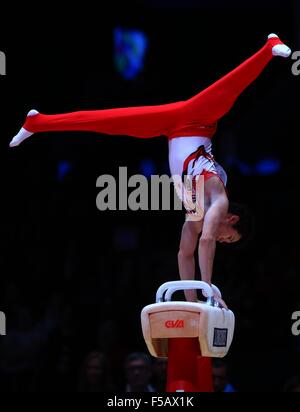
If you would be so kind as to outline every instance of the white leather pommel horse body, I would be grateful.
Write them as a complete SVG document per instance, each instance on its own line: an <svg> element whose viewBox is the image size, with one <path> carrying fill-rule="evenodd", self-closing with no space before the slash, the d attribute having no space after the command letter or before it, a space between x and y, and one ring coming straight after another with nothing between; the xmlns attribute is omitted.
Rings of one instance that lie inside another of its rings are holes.
<svg viewBox="0 0 300 412"><path fill-rule="evenodd" d="M215 285L209 286L206 282L198 281L174 281L165 283L158 289L156 297L156 303L147 306L142 310L141 319L143 335L149 351L153 357L168 357L168 340L175 338L198 338L201 354L204 357L224 357L227 353L229 349L233 338L235 321L234 315L232 311L219 307L218 303L213 299L214 293L221 297L220 291ZM201 289L207 298L206 302L199 302L171 301L172 295L176 290L186 290L189 289Z"/></svg>

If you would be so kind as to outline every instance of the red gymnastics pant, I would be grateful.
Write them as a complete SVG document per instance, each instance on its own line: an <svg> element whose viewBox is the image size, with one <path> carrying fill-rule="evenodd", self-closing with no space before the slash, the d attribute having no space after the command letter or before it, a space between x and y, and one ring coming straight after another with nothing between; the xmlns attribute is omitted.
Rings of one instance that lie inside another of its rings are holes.
<svg viewBox="0 0 300 412"><path fill-rule="evenodd" d="M101 110L82 111L52 115L39 114L27 117L23 127L30 132L67 131L89 131L112 135L127 135L140 138L149 138L162 135L166 136L170 139L181 136L197 136L212 137L216 129L216 122L229 111L238 97L260 74L272 58L272 47L281 42L276 38L270 38L259 51L232 71L198 94L187 100L162 105L107 109Z"/></svg>

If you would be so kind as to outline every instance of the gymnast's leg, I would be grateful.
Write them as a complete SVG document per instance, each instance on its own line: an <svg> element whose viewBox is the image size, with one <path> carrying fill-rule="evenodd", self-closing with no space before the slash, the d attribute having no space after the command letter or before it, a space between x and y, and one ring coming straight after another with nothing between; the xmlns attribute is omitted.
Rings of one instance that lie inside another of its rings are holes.
<svg viewBox="0 0 300 412"><path fill-rule="evenodd" d="M17 135L11 140L10 147L16 146L36 132L63 131L89 131L113 135L127 135L142 138L149 138L162 135L170 137L176 137L176 132L186 125L195 123L202 124L214 123L229 110L237 98L248 85L255 80L274 55L280 55L286 58L291 53L290 49L282 43L276 35L270 35L266 44L262 49L234 70L208 88L186 101L154 106L147 106L75 112L55 115L43 115L32 109L28 114L25 123Z"/></svg>
<svg viewBox="0 0 300 412"><path fill-rule="evenodd" d="M112 135L127 135L140 138L149 138L166 134L178 117L182 102L161 105L120 108L100 110L82 111L61 114L49 115L41 114L35 110L31 110L28 114L24 124L20 131L11 141L10 146L13 147L18 145L34 133L40 132L63 131L89 131Z"/></svg>
<svg viewBox="0 0 300 412"><path fill-rule="evenodd" d="M182 114L182 122L193 123L197 122L205 125L214 123L229 111L240 94L256 79L271 60L275 56L287 57L291 54L291 50L281 42L277 35L270 34L266 43L258 52L248 59L235 69L209 87L185 102Z"/></svg>

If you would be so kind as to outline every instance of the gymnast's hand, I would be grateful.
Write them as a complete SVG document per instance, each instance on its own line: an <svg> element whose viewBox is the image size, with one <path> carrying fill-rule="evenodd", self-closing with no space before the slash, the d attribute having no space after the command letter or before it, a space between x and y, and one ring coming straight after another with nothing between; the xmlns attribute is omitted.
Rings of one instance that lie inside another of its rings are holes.
<svg viewBox="0 0 300 412"><path fill-rule="evenodd" d="M218 302L219 306L222 309L223 308L227 310L228 310L228 307L222 298L216 293L215 293L213 297L214 301L217 302Z"/></svg>
<svg viewBox="0 0 300 412"><path fill-rule="evenodd" d="M228 307L223 299L222 299L220 290L215 285L211 284L210 285L213 291L213 297L211 298L209 298L213 300L212 304L213 303L218 302L219 306L221 309L223 308L227 310L228 310ZM207 295L203 290L202 292L203 296L204 296L209 299Z"/></svg>

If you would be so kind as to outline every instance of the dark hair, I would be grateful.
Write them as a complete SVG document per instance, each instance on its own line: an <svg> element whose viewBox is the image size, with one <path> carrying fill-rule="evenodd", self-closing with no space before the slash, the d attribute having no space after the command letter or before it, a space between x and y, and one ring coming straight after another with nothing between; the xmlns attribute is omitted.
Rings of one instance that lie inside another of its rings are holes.
<svg viewBox="0 0 300 412"><path fill-rule="evenodd" d="M147 354L143 352L132 352L126 357L124 362L125 368L128 363L138 360L140 360L144 361L147 366L151 367L152 363L152 361L151 357Z"/></svg>
<svg viewBox="0 0 300 412"><path fill-rule="evenodd" d="M78 392L89 392L91 388L89 383L87 379L87 368L89 364L92 360L97 359L103 368L103 374L100 379L94 391L101 392L107 392L115 390L114 386L112 383L111 370L110 363L107 356L103 353L96 350L88 353L82 361L79 373Z"/></svg>
<svg viewBox="0 0 300 412"><path fill-rule="evenodd" d="M244 246L249 243L249 241L253 239L254 235L255 223L253 214L246 205L232 202L230 202L228 212L229 213L239 216L239 219L233 226L241 236L241 240L235 243L238 246Z"/></svg>

